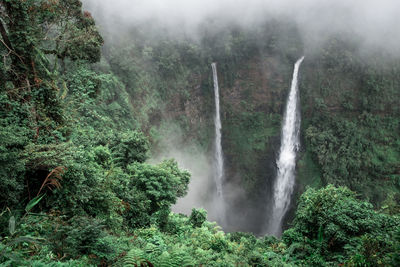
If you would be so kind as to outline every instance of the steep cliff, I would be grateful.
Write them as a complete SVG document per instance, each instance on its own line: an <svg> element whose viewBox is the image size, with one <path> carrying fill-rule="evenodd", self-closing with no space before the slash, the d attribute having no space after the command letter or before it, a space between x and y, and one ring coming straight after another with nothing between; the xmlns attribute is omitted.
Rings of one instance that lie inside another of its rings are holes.
<svg viewBox="0 0 400 267"><path fill-rule="evenodd" d="M302 117L301 135L302 139L301 152L298 156L296 194L303 192L308 185L318 187L331 183L348 186L377 205L384 201L388 191L397 197L399 182L399 74L399 61L383 53L362 50L359 42L351 36L341 35L332 37L313 51L303 49L302 40L294 24L270 21L251 30L235 27L215 30L212 23L204 25L203 34L196 39L176 39L164 34L149 39L138 34L135 39L127 37L123 40L106 42L105 54L113 72L125 83L134 112L142 130L151 137L153 158L176 155L171 151L190 151L180 156L188 161L196 161L196 152L205 155L202 164L208 165L200 179L210 179L212 165L213 141L213 92L211 62L217 62L220 84L222 123L222 143L226 164L225 188L229 223L227 230L247 230L258 233L262 232L262 222L268 218L271 192L276 173L276 160L280 137L280 130L284 105L289 88L294 60L304 53L306 57L303 68L300 72L300 93ZM199 201L207 207L207 193L213 190L212 182L198 184L194 190L201 191Z"/></svg>

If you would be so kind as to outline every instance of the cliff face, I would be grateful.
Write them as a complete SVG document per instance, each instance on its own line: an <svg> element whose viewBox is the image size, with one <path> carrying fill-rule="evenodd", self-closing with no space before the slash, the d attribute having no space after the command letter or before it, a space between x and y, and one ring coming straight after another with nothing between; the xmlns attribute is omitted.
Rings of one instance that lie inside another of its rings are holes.
<svg viewBox="0 0 400 267"><path fill-rule="evenodd" d="M300 166L304 168L299 170L299 180L302 188L307 184L326 184L345 185L371 201L378 206L390 195L398 195L400 157L399 136L399 120L400 86L399 72L400 60L396 57L381 51L363 51L347 36L340 36L328 40L322 49L311 57L305 62L303 70L302 97L303 124L302 128L305 152L301 155Z"/></svg>
<svg viewBox="0 0 400 267"><path fill-rule="evenodd" d="M240 230L244 227L251 227L246 229L258 233L262 233L264 225L259 222L265 222L269 207L271 192L276 171L275 157L279 148L279 141L282 112L289 85L291 66L278 57L258 55L244 62L242 66L238 71L231 86L223 79L221 86L223 105L223 145L227 166L226 179L229 188L245 188L239 195L235 189L231 194L227 193L229 221L234 221L233 230Z"/></svg>
<svg viewBox="0 0 400 267"><path fill-rule="evenodd" d="M229 224L227 230L243 230L261 233L268 213L272 186L276 173L276 158L280 143L281 122L294 64L297 58L303 54L300 39L291 26L275 24L249 32L236 29L206 34L201 41L188 41L160 40L156 41L136 40L134 44L119 43L106 48L109 62L114 73L118 75L125 84L140 127L147 133L153 144L153 156L163 155L176 156L171 151L191 151L181 157L194 164L199 159L192 155L199 152L205 159L202 163L205 167L199 177L212 181L212 170L214 128L213 119L215 109L211 67L212 61L217 63L221 99L222 139L226 173L225 183ZM303 65L300 70L300 92L302 119L302 149L298 156L297 173L297 193L304 191L307 185L318 187L330 183L347 186L379 205L390 191L396 196L399 190L399 118L400 88L399 61L379 53L364 55L348 36L336 36L325 43L317 50L307 54ZM201 191L200 202L207 199L207 194L213 190L212 182L198 184L193 190Z"/></svg>

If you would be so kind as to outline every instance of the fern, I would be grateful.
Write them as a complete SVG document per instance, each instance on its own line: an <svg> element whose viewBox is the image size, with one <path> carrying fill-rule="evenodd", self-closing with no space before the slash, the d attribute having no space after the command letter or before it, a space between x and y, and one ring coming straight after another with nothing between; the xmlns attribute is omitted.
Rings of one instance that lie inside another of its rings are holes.
<svg viewBox="0 0 400 267"><path fill-rule="evenodd" d="M174 253L171 255L171 259L173 259L174 266L182 266L186 267L193 266L195 265L194 260L191 256L184 252L178 250L178 251Z"/></svg>
<svg viewBox="0 0 400 267"><path fill-rule="evenodd" d="M172 250L172 252L170 253L166 251L161 254L160 256L156 257L153 256L151 259L155 266L166 267L185 267L194 266L194 261L191 256L187 255L186 253Z"/></svg>
<svg viewBox="0 0 400 267"><path fill-rule="evenodd" d="M181 251L175 251L171 253L165 251L157 256L157 250L152 252L147 249L147 253L139 249L136 248L129 251L124 258L123 263L123 267L150 267L154 266L161 267L189 267L195 265L194 259L189 255Z"/></svg>
<svg viewBox="0 0 400 267"><path fill-rule="evenodd" d="M146 255L145 254L142 250L136 248L129 251L124 258L123 265L125 267L154 267L154 266L150 261L146 259Z"/></svg>

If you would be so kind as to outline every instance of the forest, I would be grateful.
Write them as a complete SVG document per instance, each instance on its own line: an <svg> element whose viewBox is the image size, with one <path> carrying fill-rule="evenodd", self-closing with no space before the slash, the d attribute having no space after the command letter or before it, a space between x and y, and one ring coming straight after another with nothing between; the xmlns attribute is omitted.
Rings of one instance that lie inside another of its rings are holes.
<svg viewBox="0 0 400 267"><path fill-rule="evenodd" d="M196 37L170 31L156 22L120 23L118 17L108 18L95 0L0 0L0 266L149 266L400 266L400 53L377 48L361 49L366 41L359 35L344 30L331 35L310 49L297 23L285 17L268 17L250 26L226 22L222 17L208 17L197 24ZM282 220L282 234L274 235L267 231L274 203L273 198L282 127L294 63L304 54L305 58L299 71L299 133L300 147L296 154L295 182L289 207ZM214 178L215 98L211 65L217 63L220 94L222 147L224 164L224 221L219 216Z"/></svg>

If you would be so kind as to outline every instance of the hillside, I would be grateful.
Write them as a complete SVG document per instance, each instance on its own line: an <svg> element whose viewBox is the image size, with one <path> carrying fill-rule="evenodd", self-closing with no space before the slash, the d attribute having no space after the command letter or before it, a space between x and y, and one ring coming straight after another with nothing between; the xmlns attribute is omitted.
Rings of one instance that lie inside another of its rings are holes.
<svg viewBox="0 0 400 267"><path fill-rule="evenodd" d="M286 18L270 18L249 28L239 24L225 24L216 17L200 24L198 36L176 36L154 24L129 25L118 34L101 17L83 10L80 0L60 1L10 0L0 4L0 53L3 59L0 63L0 243L0 266L338 266L398 266L400 258L400 58L387 51L376 49L364 50L360 39L345 33L330 36L316 48L308 48L296 23ZM299 71L300 147L296 157L295 186L290 208L283 218L283 235L276 237L267 234L267 228L274 202L273 196L286 102L290 88L294 62L304 54L305 60ZM211 65L217 63L220 94L222 144L225 176L223 181L226 218L223 222L219 213L214 179L215 111L213 80Z"/></svg>

